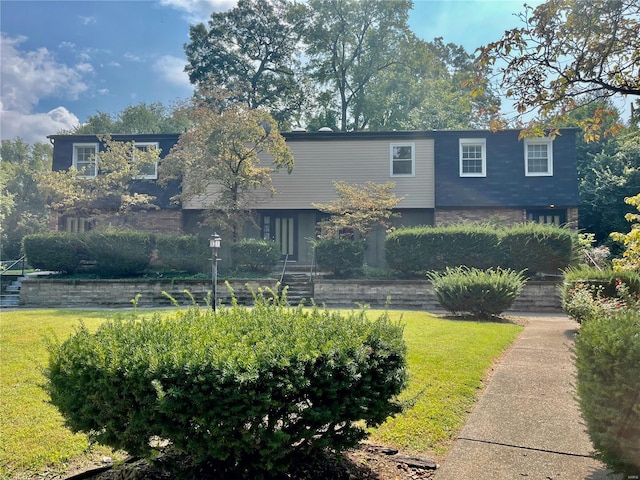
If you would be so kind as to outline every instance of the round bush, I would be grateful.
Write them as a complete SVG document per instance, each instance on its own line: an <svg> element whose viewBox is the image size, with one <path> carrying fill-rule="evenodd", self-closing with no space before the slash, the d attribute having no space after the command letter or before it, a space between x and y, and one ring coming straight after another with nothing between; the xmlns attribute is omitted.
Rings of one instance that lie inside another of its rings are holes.
<svg viewBox="0 0 640 480"><path fill-rule="evenodd" d="M211 268L211 251L208 240L194 235L181 235L174 234L170 235L158 235L155 243L158 261L161 267L165 271L174 271L185 272L190 274L201 273L208 273Z"/></svg>
<svg viewBox="0 0 640 480"><path fill-rule="evenodd" d="M522 272L515 272L511 270L495 269L482 270L473 268L458 267L456 268L448 268L443 272L431 272L426 275L433 285L434 292L439 303L444 309L455 314L467 312L480 318L485 318L498 315L511 307L516 297L526 283Z"/></svg>
<svg viewBox="0 0 640 480"><path fill-rule="evenodd" d="M364 244L360 241L341 239L323 239L315 241L314 245L315 255L315 260L320 270L331 272L338 278L348 278L358 274L362 271L364 260Z"/></svg>
<svg viewBox="0 0 640 480"><path fill-rule="evenodd" d="M238 269L265 273L271 271L276 265L281 257L280 247L276 242L258 239L244 239L231 245L231 254L233 263Z"/></svg>
<svg viewBox="0 0 640 480"><path fill-rule="evenodd" d="M137 456L153 457L155 446L149 439L167 440L177 454L188 455L194 463L234 471L238 477L257 478L264 474L287 470L295 462L328 448L337 451L352 447L366 435L365 426L376 426L401 409L394 399L406 384L405 348L401 327L385 315L370 321L363 310L343 316L328 310L292 308L259 296L253 309L236 305L215 311L193 308L169 316L105 322L93 335L82 325L69 340L51 345L47 381L48 393L72 430L88 433L95 441Z"/></svg>
<svg viewBox="0 0 640 480"><path fill-rule="evenodd" d="M584 323L581 328L576 340L577 390L581 411L598 458L615 472L626 474L629 479L640 472L640 312L628 310L616 313L605 313Z"/></svg>

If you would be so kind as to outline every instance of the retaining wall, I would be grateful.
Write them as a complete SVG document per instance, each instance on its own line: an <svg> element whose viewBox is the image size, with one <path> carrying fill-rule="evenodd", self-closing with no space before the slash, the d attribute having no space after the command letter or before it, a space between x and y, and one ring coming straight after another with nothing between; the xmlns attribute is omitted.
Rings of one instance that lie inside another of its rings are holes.
<svg viewBox="0 0 640 480"><path fill-rule="evenodd" d="M95 307L110 308L132 307L131 300L139 294L138 307L154 307L171 306L172 302L162 292L166 292L182 305L189 305L192 301L185 291L189 291L200 305L205 305L204 299L211 290L211 282L197 280L181 281L163 280L83 280L29 279L22 283L20 294L20 305L26 307L51 308L91 308ZM389 299L391 309L442 310L435 298L430 281L328 280L319 277L314 280L314 300L316 304L331 307L355 307L359 304L365 304L375 308L383 308ZM528 312L561 312L561 303L558 288L559 283L554 281L529 281L510 310ZM255 291L260 287L276 288L276 281L236 280L230 283L240 303L252 303L251 288ZM220 282L217 295L220 303L230 303L230 295L225 284Z"/></svg>

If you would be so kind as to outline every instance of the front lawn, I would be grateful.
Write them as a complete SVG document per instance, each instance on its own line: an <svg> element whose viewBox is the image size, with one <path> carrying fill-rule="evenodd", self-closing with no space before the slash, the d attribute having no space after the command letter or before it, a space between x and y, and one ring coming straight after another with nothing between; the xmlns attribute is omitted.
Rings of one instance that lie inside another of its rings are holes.
<svg viewBox="0 0 640 480"><path fill-rule="evenodd" d="M463 425L482 386L482 381L492 363L517 336L522 327L512 324L441 319L426 312L390 312L393 319L402 317L407 345L410 379L408 388L401 397L406 404L405 412L372 431L371 441L426 455L444 453ZM89 452L85 436L73 434L62 426L62 419L55 408L48 404L46 395L40 386L43 381L41 370L47 363L47 352L44 339L53 335L66 339L81 319L92 330L114 313L106 311L97 312L72 310L27 310L1 313L0 322L0 478L22 479L60 474L77 465L106 456L121 457L106 449L96 447Z"/></svg>

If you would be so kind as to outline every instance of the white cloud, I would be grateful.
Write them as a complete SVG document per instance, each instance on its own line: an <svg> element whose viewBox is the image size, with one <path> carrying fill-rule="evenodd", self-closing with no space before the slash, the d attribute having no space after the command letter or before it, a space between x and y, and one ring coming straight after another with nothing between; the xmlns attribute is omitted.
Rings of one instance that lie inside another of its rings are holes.
<svg viewBox="0 0 640 480"><path fill-rule="evenodd" d="M194 87L190 84L187 73L183 70L186 63L185 59L173 56L165 55L156 60L153 66L153 71L159 74L164 80L173 85L191 90Z"/></svg>
<svg viewBox="0 0 640 480"><path fill-rule="evenodd" d="M5 110L0 104L0 130L2 139L15 139L20 136L26 143L47 142L46 136L62 131L67 131L72 129L80 124L79 119L72 113L63 107L58 107L46 113L31 114L27 114L12 110Z"/></svg>
<svg viewBox="0 0 640 480"><path fill-rule="evenodd" d="M143 63L144 61L144 59L139 56L136 55L129 52L127 52L124 54L124 58L129 61Z"/></svg>
<svg viewBox="0 0 640 480"><path fill-rule="evenodd" d="M1 119L1 135L3 139L11 139L19 136L26 141L46 141L46 135L65 129L69 129L78 124L78 118L64 107L58 107L46 113L32 113L42 98L52 98L61 97L75 99L81 94L87 91L88 87L84 80L84 76L93 73L93 67L87 63L70 66L58 62L53 54L45 48L29 51L21 51L18 46L27 39L23 37L10 37L3 34L0 37L0 74L2 78L0 93Z"/></svg>
<svg viewBox="0 0 640 480"><path fill-rule="evenodd" d="M213 12L219 12L228 10L236 6L237 0L160 0L161 5L168 6L184 12L187 20L191 23L205 23L210 17Z"/></svg>
<svg viewBox="0 0 640 480"><path fill-rule="evenodd" d="M2 77L1 94L2 103L6 109L27 113L36 105L42 97L65 96L74 99L80 94L87 91L88 87L81 75L90 72L85 62L73 67L59 63L55 60L54 55L45 48L24 52L18 50L19 44L24 41L24 37L11 38L2 34L0 48L1 62L0 73Z"/></svg>
<svg viewBox="0 0 640 480"><path fill-rule="evenodd" d="M78 14L77 19L78 17L83 25L95 24L97 21L95 17L91 16L85 16L79 15Z"/></svg>

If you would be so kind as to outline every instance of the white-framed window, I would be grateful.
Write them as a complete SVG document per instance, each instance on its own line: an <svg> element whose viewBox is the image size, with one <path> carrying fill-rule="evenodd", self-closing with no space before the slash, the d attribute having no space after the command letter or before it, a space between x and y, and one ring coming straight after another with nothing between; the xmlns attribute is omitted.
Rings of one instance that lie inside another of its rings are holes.
<svg viewBox="0 0 640 480"><path fill-rule="evenodd" d="M139 174L134 178L141 179L158 179L158 164L156 161L155 163L143 166ZM152 150L159 150L159 142L135 142L135 150L146 152ZM136 153L134 150L134 161L136 161Z"/></svg>
<svg viewBox="0 0 640 480"><path fill-rule="evenodd" d="M414 167L415 163L415 143L392 143L390 146L390 177L411 177L415 176L415 171Z"/></svg>
<svg viewBox="0 0 640 480"><path fill-rule="evenodd" d="M97 176L97 156L99 149L99 145L96 143L75 143L73 146L73 154L72 163L73 167L77 169L80 177L93 178Z"/></svg>
<svg viewBox="0 0 640 480"><path fill-rule="evenodd" d="M542 139L525 139L524 143L525 165L525 176L553 176L553 156L552 139L546 138Z"/></svg>
<svg viewBox="0 0 640 480"><path fill-rule="evenodd" d="M459 173L461 177L486 177L486 139L480 138L459 139Z"/></svg>

